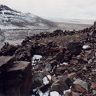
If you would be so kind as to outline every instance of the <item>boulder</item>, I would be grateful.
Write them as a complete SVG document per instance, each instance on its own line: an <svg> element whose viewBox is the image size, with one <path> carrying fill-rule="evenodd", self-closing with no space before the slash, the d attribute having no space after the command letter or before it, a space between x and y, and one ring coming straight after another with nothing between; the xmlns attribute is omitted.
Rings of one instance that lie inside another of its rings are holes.
<svg viewBox="0 0 96 96"><path fill-rule="evenodd" d="M91 87L93 90L96 90L96 83L92 82Z"/></svg>
<svg viewBox="0 0 96 96"><path fill-rule="evenodd" d="M83 81L79 79L76 79L73 84L71 89L72 89L73 92L85 94L88 92L88 86L87 82Z"/></svg>
<svg viewBox="0 0 96 96"><path fill-rule="evenodd" d="M15 60L20 61L31 61L33 54L34 56L34 51L32 49L31 45L25 45L27 46L23 46L19 48L16 50L14 56L15 54Z"/></svg>
<svg viewBox="0 0 96 96"><path fill-rule="evenodd" d="M32 66L31 68L31 63L24 61L18 61L14 62L13 66L7 70L5 81L5 90L6 94L8 94L10 96L20 96L18 95L23 96L28 96L30 92L30 90L32 86L32 74L31 70ZM12 89L12 93L11 91Z"/></svg>
<svg viewBox="0 0 96 96"><path fill-rule="evenodd" d="M7 64L11 61L13 57L11 56L0 56L0 67L1 67Z"/></svg>
<svg viewBox="0 0 96 96"><path fill-rule="evenodd" d="M32 83L33 83L32 88L35 89L38 87L42 86L43 82L44 74L41 72L35 72L33 76Z"/></svg>
<svg viewBox="0 0 96 96"><path fill-rule="evenodd" d="M0 53L1 57L2 55L5 56L12 56L15 52L19 46L10 45L9 43L5 43L5 45L1 48Z"/></svg>
<svg viewBox="0 0 96 96"><path fill-rule="evenodd" d="M61 63L64 62L64 54L61 52L60 52L56 54L56 60Z"/></svg>
<svg viewBox="0 0 96 96"><path fill-rule="evenodd" d="M70 42L67 46L67 48L70 52L72 55L79 55L81 53L82 49L82 43L78 42Z"/></svg>
<svg viewBox="0 0 96 96"><path fill-rule="evenodd" d="M58 92L60 95L63 95L63 92L66 90L70 89L70 85L71 86L73 82L68 78L65 76L66 77L62 76L61 78L53 83L51 87L51 92L54 91Z"/></svg>
<svg viewBox="0 0 96 96"><path fill-rule="evenodd" d="M6 57L7 56L3 57L0 57L0 92L2 94L4 94L4 96L20 96L18 95L23 96L27 96L29 95L32 84L32 77L31 73L32 74L31 70L32 66L31 68L31 63L24 61L10 61L12 60L11 57ZM2 58L4 59L1 60L1 58Z"/></svg>
<svg viewBox="0 0 96 96"><path fill-rule="evenodd" d="M12 56L1 56L0 59L0 94L3 93L4 89L3 91L4 87L4 83L5 77L4 76L4 72L6 69L7 67L8 69L11 65L12 60Z"/></svg>

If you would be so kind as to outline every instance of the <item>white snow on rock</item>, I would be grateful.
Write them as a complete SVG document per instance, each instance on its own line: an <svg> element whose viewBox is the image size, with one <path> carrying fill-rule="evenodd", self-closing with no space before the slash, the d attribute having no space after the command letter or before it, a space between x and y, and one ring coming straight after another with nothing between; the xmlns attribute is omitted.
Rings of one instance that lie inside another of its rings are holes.
<svg viewBox="0 0 96 96"><path fill-rule="evenodd" d="M43 79L43 84L45 85L49 84L49 81L47 77L45 76Z"/></svg>
<svg viewBox="0 0 96 96"><path fill-rule="evenodd" d="M40 60L42 57L41 55L34 55L33 58L33 60L38 59Z"/></svg>
<svg viewBox="0 0 96 96"><path fill-rule="evenodd" d="M59 64L62 65L68 65L68 63L66 62L61 63L63 64Z"/></svg>
<svg viewBox="0 0 96 96"><path fill-rule="evenodd" d="M50 96L62 96L56 91L52 91L51 93L50 91Z"/></svg>
<svg viewBox="0 0 96 96"><path fill-rule="evenodd" d="M63 62L64 65L68 65L68 63L67 62Z"/></svg>
<svg viewBox="0 0 96 96"><path fill-rule="evenodd" d="M83 45L83 47L82 48L86 50L87 49L91 47L88 45Z"/></svg>
<svg viewBox="0 0 96 96"><path fill-rule="evenodd" d="M51 75L47 75L47 77L50 81L52 79Z"/></svg>
<svg viewBox="0 0 96 96"><path fill-rule="evenodd" d="M48 75L44 77L43 80L43 84L46 85L50 83L48 82L50 82L52 78L51 75Z"/></svg>
<svg viewBox="0 0 96 96"><path fill-rule="evenodd" d="M41 61L39 60L43 57L40 55L34 55L32 59L32 64L35 63L36 59L38 61Z"/></svg>
<svg viewBox="0 0 96 96"><path fill-rule="evenodd" d="M42 96L49 96L49 91L48 91L44 93L42 93L39 89L38 91L39 95ZM54 96L55 96L55 95L54 94Z"/></svg>

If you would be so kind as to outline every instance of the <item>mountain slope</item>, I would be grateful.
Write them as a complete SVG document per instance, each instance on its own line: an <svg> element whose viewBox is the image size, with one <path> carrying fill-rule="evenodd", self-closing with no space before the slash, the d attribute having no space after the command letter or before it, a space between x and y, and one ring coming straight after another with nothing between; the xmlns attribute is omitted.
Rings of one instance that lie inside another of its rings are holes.
<svg viewBox="0 0 96 96"><path fill-rule="evenodd" d="M4 5L0 5L0 28L5 27L6 27L6 26L11 28L12 27L30 27L28 26L35 27L44 27L48 28L51 27L55 27L56 26L55 23L52 22L37 16L29 13L24 13L17 11L14 10Z"/></svg>

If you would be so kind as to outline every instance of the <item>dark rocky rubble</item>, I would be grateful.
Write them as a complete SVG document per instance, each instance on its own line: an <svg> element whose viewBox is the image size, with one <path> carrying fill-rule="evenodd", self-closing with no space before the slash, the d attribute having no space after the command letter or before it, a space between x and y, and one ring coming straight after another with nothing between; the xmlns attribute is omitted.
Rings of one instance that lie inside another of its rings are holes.
<svg viewBox="0 0 96 96"><path fill-rule="evenodd" d="M52 33L42 33L28 37L25 38L21 44L22 45L16 46L8 44L10 43L5 43L5 45L1 48L0 53L0 96L50 96L96 96L96 45L96 23L94 23L94 25L89 28L87 28L83 30L75 31L76 30L71 31L67 31L57 30ZM32 57L36 59L33 60ZM48 95L43 95L46 94Z"/></svg>

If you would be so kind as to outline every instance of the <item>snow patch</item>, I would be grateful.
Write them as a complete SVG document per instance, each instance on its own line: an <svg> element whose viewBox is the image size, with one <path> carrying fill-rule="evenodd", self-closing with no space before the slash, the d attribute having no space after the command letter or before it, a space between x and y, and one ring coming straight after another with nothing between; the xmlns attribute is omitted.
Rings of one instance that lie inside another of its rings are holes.
<svg viewBox="0 0 96 96"><path fill-rule="evenodd" d="M51 93L50 91L50 96L62 96L56 91L52 91Z"/></svg>
<svg viewBox="0 0 96 96"><path fill-rule="evenodd" d="M49 84L48 76L47 78L46 75L43 79L43 84L45 85Z"/></svg>
<svg viewBox="0 0 96 96"><path fill-rule="evenodd" d="M32 59L32 64L36 63L34 62L37 61L41 61L39 60L43 57L40 55L34 55Z"/></svg>
<svg viewBox="0 0 96 96"><path fill-rule="evenodd" d="M46 85L50 83L48 82L50 82L52 78L51 75L48 75L44 77L43 80L43 84Z"/></svg>
<svg viewBox="0 0 96 96"><path fill-rule="evenodd" d="M59 64L62 65L68 65L68 63L66 62L61 63L63 64Z"/></svg>
<svg viewBox="0 0 96 96"><path fill-rule="evenodd" d="M83 47L83 49L87 49L91 47L88 45L83 45L82 49Z"/></svg>

